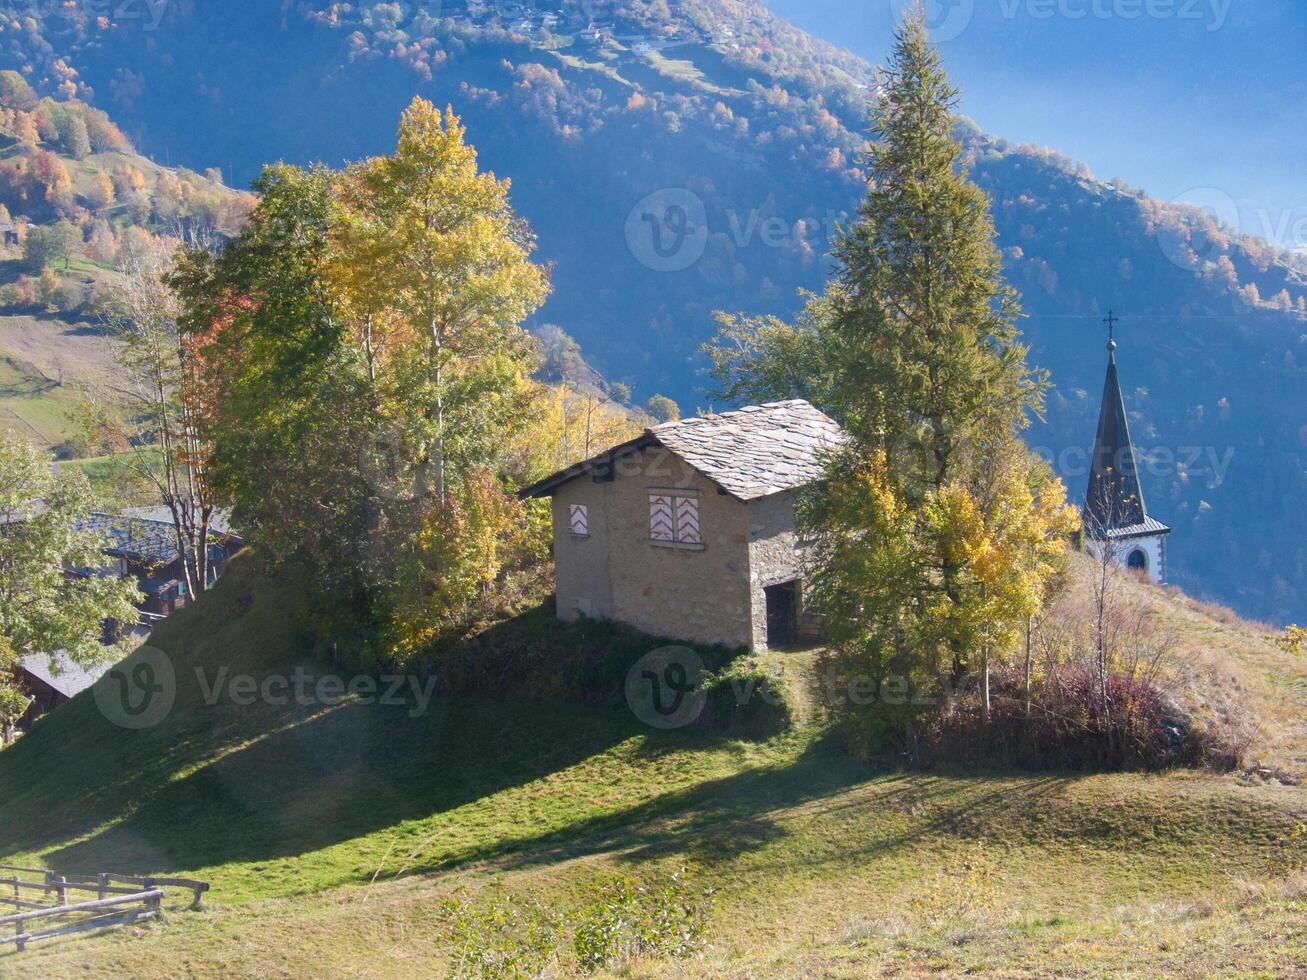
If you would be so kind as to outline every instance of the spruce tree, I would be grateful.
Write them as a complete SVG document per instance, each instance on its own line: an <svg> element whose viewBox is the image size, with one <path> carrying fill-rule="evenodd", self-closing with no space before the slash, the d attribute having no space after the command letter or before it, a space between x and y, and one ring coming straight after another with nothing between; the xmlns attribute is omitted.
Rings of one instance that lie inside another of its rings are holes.
<svg viewBox="0 0 1307 980"><path fill-rule="evenodd" d="M859 744L871 750L888 734L911 735L922 711L923 693L937 691L941 675L957 680L979 667L982 703L987 717L989 658L1012 642L1018 623L1038 606L1044 582L1055 572L1073 521L1061 487L1044 468L1034 465L1016 435L1042 403L1045 379L1029 367L1017 327L1020 300L1003 279L988 200L961 169L962 146L955 135L957 91L950 83L918 13L902 26L872 114L873 141L868 151L869 189L855 223L837 242L838 273L828 292L822 349L830 351L834 409L851 440L802 510L819 543L815 589L829 609L833 640L849 668L881 679L882 696L872 710L851 713ZM899 706L883 697L888 679L913 693Z"/></svg>
<svg viewBox="0 0 1307 980"><path fill-rule="evenodd" d="M846 428L862 444L891 446L915 434L928 464L926 485L939 488L954 474L959 452L987 434L1007 434L1023 426L1027 410L1039 408L1044 383L1027 365L1016 325L1020 312L1018 296L1004 283L987 196L959 169L962 147L954 133L957 90L950 84L919 14L901 28L872 113L872 141L868 150L869 188L854 225L842 234L834 251L840 267L830 293L829 329L835 336L841 383L833 387Z"/></svg>
<svg viewBox="0 0 1307 980"><path fill-rule="evenodd" d="M1026 616L1036 611L1062 560L1075 521L1060 483L1026 450L1018 435L1041 405L1046 379L1028 365L1018 329L1019 298L1003 279L988 200L961 168L963 149L955 134L957 98L917 11L899 28L872 114L868 191L854 224L843 232L834 251L839 266L824 295L813 299L797 323L723 316L718 341L708 349L723 393L740 396L804 394L815 399L842 424L849 438L828 464L826 478L800 501L799 518L815 549L808 598L823 613L834 664L846 683L868 676L879 683L877 697L838 702L855 747L863 751L910 746L941 685L978 671L987 715L989 659L1008 650ZM794 383L798 364L806 377Z"/></svg>

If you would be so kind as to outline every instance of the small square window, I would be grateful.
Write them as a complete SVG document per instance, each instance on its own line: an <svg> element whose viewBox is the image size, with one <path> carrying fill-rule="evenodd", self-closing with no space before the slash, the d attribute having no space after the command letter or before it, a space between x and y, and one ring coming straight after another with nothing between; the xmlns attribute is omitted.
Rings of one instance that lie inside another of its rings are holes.
<svg viewBox="0 0 1307 980"><path fill-rule="evenodd" d="M572 504L569 508L569 533L576 537L589 537L588 511L586 505Z"/></svg>

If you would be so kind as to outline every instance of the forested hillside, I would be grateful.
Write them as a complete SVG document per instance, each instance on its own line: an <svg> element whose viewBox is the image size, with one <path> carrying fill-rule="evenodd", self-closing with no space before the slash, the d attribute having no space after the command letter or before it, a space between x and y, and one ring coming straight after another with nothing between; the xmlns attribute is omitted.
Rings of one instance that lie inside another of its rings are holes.
<svg viewBox="0 0 1307 980"><path fill-rule="evenodd" d="M340 163L387 149L394 118L415 92L455 105L487 167L513 180L513 205L539 235L540 255L553 263L553 294L536 321L559 324L608 378L632 385L639 400L661 391L689 406L709 404L698 346L711 334L713 309L792 315L799 289L818 289L827 274L829 237L863 192L859 152L876 83L873 67L774 18L759 3L722 0L504 3L304 3L294 5L177 3L123 14L2 15L0 66L18 70L39 96L82 99L105 109L151 155L198 169L222 165L230 184L244 184L270 159ZM1049 449L1074 494L1084 486L1083 454L1092 436L1104 363L1102 317L1110 306L1123 316L1121 361L1139 443L1153 454L1149 507L1174 527L1171 578L1195 593L1221 596L1251 615L1300 619L1307 592L1307 524L1300 503L1307 482L1303 360L1307 357L1307 273L1300 261L1255 239L1233 236L1203 212L1162 205L1135 189L1103 181L1054 152L970 131L967 164L991 198L1010 277L1024 294L1035 360L1051 370L1057 391L1032 441Z"/></svg>
<svg viewBox="0 0 1307 980"><path fill-rule="evenodd" d="M219 172L164 168L138 153L106 112L74 98L40 97L19 73L0 71L0 301L0 423L54 448L63 456L82 455L92 449L75 417L88 385L106 383L113 374L112 342L99 330L107 292L125 255L149 247L155 240L227 236L239 227L254 198L224 186Z"/></svg>

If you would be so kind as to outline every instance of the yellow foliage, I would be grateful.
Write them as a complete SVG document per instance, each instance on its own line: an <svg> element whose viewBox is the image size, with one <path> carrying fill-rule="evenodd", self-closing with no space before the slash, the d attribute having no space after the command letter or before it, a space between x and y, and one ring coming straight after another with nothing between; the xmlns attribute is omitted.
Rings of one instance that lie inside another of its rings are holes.
<svg viewBox="0 0 1307 980"><path fill-rule="evenodd" d="M1292 653L1301 654L1307 644L1307 627L1302 627L1295 625L1289 625L1282 636L1277 638L1277 644L1287 651Z"/></svg>
<svg viewBox="0 0 1307 980"><path fill-rule="evenodd" d="M50 309L56 305L57 293L60 283L59 278L51 266L47 265L41 271L38 282L38 288L42 302Z"/></svg>
<svg viewBox="0 0 1307 980"><path fill-rule="evenodd" d="M386 651L391 660L401 663L457 633L465 625L474 602L492 588L506 563L512 562L515 552L528 547L522 503L505 491L492 471L481 469L467 475L442 508L433 500L421 516L419 527L407 543L407 553L401 561L397 587L391 594L392 612L387 626Z"/></svg>
<svg viewBox="0 0 1307 980"><path fill-rule="evenodd" d="M565 385L538 386L534 400L533 423L512 440L507 452L508 470L523 483L528 483L591 457L606 449L639 436L650 423L650 419L596 393L577 391Z"/></svg>
<svg viewBox="0 0 1307 980"><path fill-rule="evenodd" d="M61 161L51 158L48 163L48 175L45 195L47 202L53 203L70 193L72 186L70 176Z"/></svg>
<svg viewBox="0 0 1307 980"><path fill-rule="evenodd" d="M94 176L87 194L87 201L91 207L98 210L112 204L115 198L115 192L112 180L104 171L99 171Z"/></svg>

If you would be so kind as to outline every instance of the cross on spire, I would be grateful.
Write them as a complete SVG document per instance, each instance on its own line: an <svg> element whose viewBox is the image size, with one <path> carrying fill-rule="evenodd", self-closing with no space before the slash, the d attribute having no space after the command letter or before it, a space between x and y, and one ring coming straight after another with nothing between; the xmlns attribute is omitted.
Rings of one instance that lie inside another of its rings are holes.
<svg viewBox="0 0 1307 980"><path fill-rule="evenodd" d="M1114 329L1116 324L1120 322L1120 318L1116 316L1111 309L1106 317L1103 321L1109 328L1109 343L1108 348L1110 352L1116 350L1116 343L1114 337Z"/></svg>

